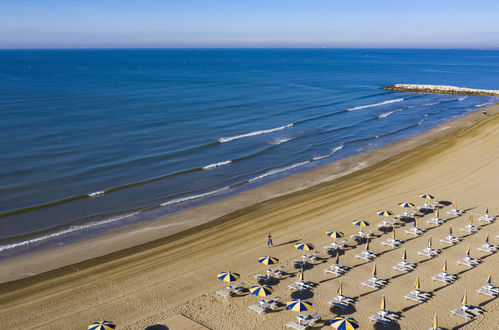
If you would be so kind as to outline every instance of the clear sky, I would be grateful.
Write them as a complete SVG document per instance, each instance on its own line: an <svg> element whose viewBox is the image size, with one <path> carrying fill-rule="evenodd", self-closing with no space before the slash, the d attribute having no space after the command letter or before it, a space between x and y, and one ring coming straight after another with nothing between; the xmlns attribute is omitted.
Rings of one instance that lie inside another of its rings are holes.
<svg viewBox="0 0 499 330"><path fill-rule="evenodd" d="M0 48L87 48L154 47L369 47L434 48L499 48L499 0L397 0L217 0L6 0L0 0Z"/></svg>

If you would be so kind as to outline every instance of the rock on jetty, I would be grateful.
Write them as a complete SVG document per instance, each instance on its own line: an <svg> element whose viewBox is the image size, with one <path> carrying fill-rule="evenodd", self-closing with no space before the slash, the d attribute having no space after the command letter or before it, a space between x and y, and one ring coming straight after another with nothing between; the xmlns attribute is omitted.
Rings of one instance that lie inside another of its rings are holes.
<svg viewBox="0 0 499 330"><path fill-rule="evenodd" d="M477 95L482 95L499 96L499 90L495 90L477 89L458 87L454 86L438 85L431 85L409 84L396 84L384 88L384 89L393 90L412 92L431 93L456 94Z"/></svg>

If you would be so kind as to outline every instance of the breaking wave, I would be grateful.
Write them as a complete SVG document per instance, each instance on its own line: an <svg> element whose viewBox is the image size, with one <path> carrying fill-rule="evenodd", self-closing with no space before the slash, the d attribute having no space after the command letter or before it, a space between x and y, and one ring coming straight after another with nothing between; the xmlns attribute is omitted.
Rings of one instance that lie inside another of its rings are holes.
<svg viewBox="0 0 499 330"><path fill-rule="evenodd" d="M352 108L346 109L349 111L354 111L363 109L368 108L375 107L387 104L399 102L404 101L404 98L400 98L400 99L389 100L378 103L366 105L361 106L357 106Z"/></svg>
<svg viewBox="0 0 499 330"><path fill-rule="evenodd" d="M263 174L248 180L249 184L250 183L257 181L266 177L280 173L289 170L308 164L311 161L303 161L305 162L296 163L289 166L284 167L271 170Z"/></svg>
<svg viewBox="0 0 499 330"><path fill-rule="evenodd" d="M261 130L255 131L252 132L239 135L227 137L223 137L218 139L218 142L223 143L224 143L244 138L259 135L266 134L286 129L287 128L293 127L293 123L287 125L265 130Z"/></svg>
<svg viewBox="0 0 499 330"><path fill-rule="evenodd" d="M227 190L231 188L229 187L223 187L223 188L204 193L200 194L192 195L186 197L174 199L165 202L160 204L160 206L166 206L187 201L197 199L208 196L216 194Z"/></svg>
<svg viewBox="0 0 499 330"><path fill-rule="evenodd" d="M201 168L204 170L207 170L212 169L223 166L228 165L232 163L232 160L226 160L228 161L224 161L211 164L207 165Z"/></svg>

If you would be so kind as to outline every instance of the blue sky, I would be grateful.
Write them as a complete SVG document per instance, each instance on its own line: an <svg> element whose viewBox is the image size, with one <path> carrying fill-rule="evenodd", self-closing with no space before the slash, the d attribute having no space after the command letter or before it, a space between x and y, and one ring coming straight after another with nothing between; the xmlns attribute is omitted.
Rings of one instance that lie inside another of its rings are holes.
<svg viewBox="0 0 499 330"><path fill-rule="evenodd" d="M94 48L151 47L338 47L460 48L490 48L499 49L499 0L470 1L464 0L421 0L417 1L365 0L288 0L284 1L262 0L180 0L174 1L166 0L0 0L0 48Z"/></svg>

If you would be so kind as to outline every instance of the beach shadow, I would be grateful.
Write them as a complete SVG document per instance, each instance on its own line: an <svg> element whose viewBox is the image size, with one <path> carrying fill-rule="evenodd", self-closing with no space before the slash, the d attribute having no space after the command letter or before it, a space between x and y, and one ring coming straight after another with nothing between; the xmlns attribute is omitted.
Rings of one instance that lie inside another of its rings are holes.
<svg viewBox="0 0 499 330"><path fill-rule="evenodd" d="M456 281L449 283L437 288L432 291L427 291L432 294L433 297L435 293L453 284ZM456 280L457 282L457 279Z"/></svg>
<svg viewBox="0 0 499 330"><path fill-rule="evenodd" d="M294 240L290 240L292 241L284 242L273 246L276 247L292 244L296 243L302 240L300 239L296 239Z"/></svg>
<svg viewBox="0 0 499 330"><path fill-rule="evenodd" d="M446 206L452 205L452 202L448 201L438 201L437 203L441 205Z"/></svg>
<svg viewBox="0 0 499 330"><path fill-rule="evenodd" d="M167 326L159 324L155 324L157 325L152 325L145 328L144 330L169 330L169 328Z"/></svg>
<svg viewBox="0 0 499 330"><path fill-rule="evenodd" d="M483 302L478 305L479 306L481 307L486 305L491 302L497 299L497 297L493 297Z"/></svg>
<svg viewBox="0 0 499 330"><path fill-rule="evenodd" d="M379 329L388 330L396 330L401 329L400 325L396 322L394 321L389 323L383 324L378 322L373 325L374 329L381 330Z"/></svg>
<svg viewBox="0 0 499 330"><path fill-rule="evenodd" d="M452 328L452 330L457 330L463 328L468 325L475 320L473 319L470 320L464 323L459 325Z"/></svg>
<svg viewBox="0 0 499 330"><path fill-rule="evenodd" d="M350 315L356 312L357 311L354 305L350 305L345 308L341 308L337 306L334 306L330 308L331 313L333 313L339 315Z"/></svg>
<svg viewBox="0 0 499 330"><path fill-rule="evenodd" d="M423 303L419 304L421 303L416 303L412 305L404 308L403 307L402 312L406 312L409 311L414 308L422 304Z"/></svg>
<svg viewBox="0 0 499 330"><path fill-rule="evenodd" d="M294 299L300 299L304 300L306 299L310 299L314 297L314 293L310 290L303 290L299 291L295 291L291 293L291 298Z"/></svg>
<svg viewBox="0 0 499 330"><path fill-rule="evenodd" d="M355 297L356 300L360 299L360 298L371 294L382 290L390 283L387 283L386 285L377 289L375 289L371 291L366 292L361 294L357 297Z"/></svg>

